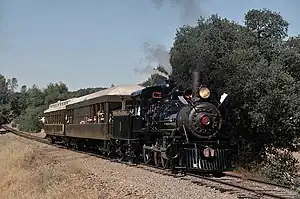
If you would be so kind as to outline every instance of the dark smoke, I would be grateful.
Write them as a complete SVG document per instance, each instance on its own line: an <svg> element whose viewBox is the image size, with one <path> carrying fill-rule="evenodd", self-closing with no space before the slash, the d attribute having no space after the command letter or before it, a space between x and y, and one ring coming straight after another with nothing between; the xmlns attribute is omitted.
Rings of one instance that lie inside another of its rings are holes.
<svg viewBox="0 0 300 199"><path fill-rule="evenodd" d="M198 18L203 15L203 11L201 8L200 4L204 2L204 0L151 0L155 5L157 9L160 9L164 4L168 3L179 8L180 10L180 16L182 23L187 24L195 23Z"/></svg>
<svg viewBox="0 0 300 199"><path fill-rule="evenodd" d="M165 69L170 75L172 72L172 68L169 62L170 58L169 52L165 46L161 45L152 45L148 43L144 43L143 48L145 56L144 61L148 64L144 68L140 69L133 69L137 73L151 74L156 73L162 74L158 71L154 69L159 65ZM167 3L180 8L180 16L182 24L190 24L195 23L200 16L204 14L199 4L205 0L151 0L158 10Z"/></svg>
<svg viewBox="0 0 300 199"><path fill-rule="evenodd" d="M135 72L140 73L148 74L153 73L158 73L162 75L163 74L156 70L155 69L158 65L164 68L168 74L171 74L172 70L171 66L169 62L170 58L170 56L167 49L162 45L158 45L154 46L148 43L144 43L142 47L143 47L143 49L145 56L143 61L147 63L147 64L144 68L140 69L138 68L134 69Z"/></svg>

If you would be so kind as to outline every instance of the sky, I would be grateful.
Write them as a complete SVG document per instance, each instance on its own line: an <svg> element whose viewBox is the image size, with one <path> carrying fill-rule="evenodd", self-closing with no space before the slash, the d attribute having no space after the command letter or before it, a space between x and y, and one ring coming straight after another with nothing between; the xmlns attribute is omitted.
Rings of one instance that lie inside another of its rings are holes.
<svg viewBox="0 0 300 199"><path fill-rule="evenodd" d="M149 59L145 59L145 42L154 47L160 45L168 50L172 45L176 29L186 23L195 23L200 14L205 17L216 13L221 16L242 23L245 13L251 9L267 8L279 12L290 24L289 35L298 35L300 31L300 13L298 9L300 5L300 1L296 0L202 0L187 0L183 2L179 0L0 0L0 73L8 78L17 77L20 86L25 84L29 87L35 84L41 88L52 82L65 82L71 91L81 88L110 86L112 84L133 84L140 83L146 79L149 74L137 72L149 65ZM157 63L150 63L152 67Z"/></svg>

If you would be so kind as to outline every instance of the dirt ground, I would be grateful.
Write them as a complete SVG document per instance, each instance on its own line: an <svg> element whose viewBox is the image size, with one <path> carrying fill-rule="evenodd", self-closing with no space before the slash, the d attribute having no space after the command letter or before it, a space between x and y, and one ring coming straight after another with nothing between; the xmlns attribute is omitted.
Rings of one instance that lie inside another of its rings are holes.
<svg viewBox="0 0 300 199"><path fill-rule="evenodd" d="M210 198L229 199L238 197L226 193L222 193L216 190L206 187L202 187L188 182L136 168L130 167L98 158L43 144L22 138L9 133L0 136L0 199L101 199L142 198L174 198L178 199L183 198L199 198L203 199Z"/></svg>

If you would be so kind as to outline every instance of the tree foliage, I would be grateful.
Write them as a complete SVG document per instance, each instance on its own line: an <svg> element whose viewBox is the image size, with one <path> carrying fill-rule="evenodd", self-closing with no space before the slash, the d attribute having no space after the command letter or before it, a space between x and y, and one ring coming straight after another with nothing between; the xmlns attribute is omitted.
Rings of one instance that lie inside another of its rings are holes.
<svg viewBox="0 0 300 199"><path fill-rule="evenodd" d="M285 148L296 151L299 138L299 100L300 95L299 88L299 39L294 37L285 41L289 24L277 13L265 9L263 10L250 10L245 16L245 24L241 25L213 14L209 19L200 18L196 26L184 26L178 29L173 46L170 52L171 56L170 61L173 68L173 78L180 82L190 82L191 71L197 68L202 74L202 80L223 91L230 94L231 116L229 120L228 131L233 137L234 144L238 146L238 159L243 163L248 163L254 160L259 160L268 149L279 148Z"/></svg>
<svg viewBox="0 0 300 199"><path fill-rule="evenodd" d="M8 81L4 76L0 74L0 125L7 123L11 120L11 95L12 93L10 89L9 90L9 85Z"/></svg>
<svg viewBox="0 0 300 199"><path fill-rule="evenodd" d="M35 132L39 132L41 130L42 126L40 119L43 115L44 110L48 108L49 104L54 103L60 100L64 100L75 97L79 97L85 95L104 89L105 88L94 88L80 89L77 91L69 91L67 85L61 82L57 83L50 83L46 88L42 89L38 88L38 86L34 85L29 89L25 84L21 87L19 92L15 91L18 87L18 83L17 78L7 79L2 75L0 75L0 125L7 124L14 120L14 125L18 124L19 129L27 131Z"/></svg>

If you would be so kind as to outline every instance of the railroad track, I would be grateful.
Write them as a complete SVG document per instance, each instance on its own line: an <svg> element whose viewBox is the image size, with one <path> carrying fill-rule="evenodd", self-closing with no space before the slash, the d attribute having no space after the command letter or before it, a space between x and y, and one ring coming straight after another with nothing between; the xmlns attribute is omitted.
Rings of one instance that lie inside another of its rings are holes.
<svg viewBox="0 0 300 199"><path fill-rule="evenodd" d="M156 167L151 165L141 164L132 164L120 161L117 159L112 159L103 155L90 151L84 151L73 149L68 148L62 145L57 144L53 144L47 139L31 135L27 133L21 132L9 127L3 127L7 130L19 136L42 143L60 148L74 151L78 153L82 153L90 156L94 156L100 158L127 165L128 166L138 168L163 175L171 176L178 179L183 180L187 180L195 184L212 188L216 189L222 192L228 192L234 194L238 196L238 198L244 199L249 198L253 199L264 198L287 199L300 199L300 197L295 191L291 190L291 187L263 181L258 179L253 178L249 178L230 172L224 172L225 176L220 178L210 177L200 175L191 173L188 173L184 175L178 174L173 174L168 170Z"/></svg>

